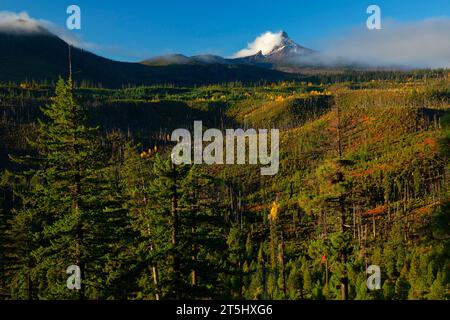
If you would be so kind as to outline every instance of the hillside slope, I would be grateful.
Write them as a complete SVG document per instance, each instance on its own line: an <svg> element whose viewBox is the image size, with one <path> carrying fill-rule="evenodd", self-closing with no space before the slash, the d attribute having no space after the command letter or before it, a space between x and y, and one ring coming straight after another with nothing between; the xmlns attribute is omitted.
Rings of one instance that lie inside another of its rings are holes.
<svg viewBox="0 0 450 320"><path fill-rule="evenodd" d="M114 88L130 85L143 85L166 84L188 85L239 81L243 82L276 81L290 78L291 76L279 71L265 69L254 66L244 65L208 64L189 64L149 66L138 63L129 63L110 60L81 49L73 48L71 51L74 81ZM54 82L60 76L66 77L69 69L69 45L59 38L47 32L33 33L8 33L0 30L0 81L6 82L10 81L19 82L27 81Z"/></svg>

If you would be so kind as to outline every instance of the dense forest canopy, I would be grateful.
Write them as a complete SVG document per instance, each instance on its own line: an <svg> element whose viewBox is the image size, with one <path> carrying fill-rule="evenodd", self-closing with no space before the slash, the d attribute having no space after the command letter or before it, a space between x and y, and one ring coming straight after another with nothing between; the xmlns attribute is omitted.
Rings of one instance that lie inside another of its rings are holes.
<svg viewBox="0 0 450 320"><path fill-rule="evenodd" d="M450 74L448 70L422 70L418 71L382 71L313 75L292 81L190 85L125 86L110 89L82 80L3 82L0 87L0 299L391 299L448 299L450 295L449 175L450 117ZM170 161L171 133L176 128L192 128L194 120L202 120L205 128L280 128L280 172L272 177L261 177L258 165L175 165ZM80 266L82 282L81 290L68 290L66 269L71 265ZM366 285L368 265L381 266L381 290L369 290Z"/></svg>

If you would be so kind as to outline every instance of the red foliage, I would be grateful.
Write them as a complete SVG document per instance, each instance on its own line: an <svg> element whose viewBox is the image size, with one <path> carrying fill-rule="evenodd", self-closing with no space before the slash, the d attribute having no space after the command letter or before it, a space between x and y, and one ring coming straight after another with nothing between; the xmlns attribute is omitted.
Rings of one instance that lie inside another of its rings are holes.
<svg viewBox="0 0 450 320"><path fill-rule="evenodd" d="M373 209L368 210L367 213L373 215L380 214L385 212L386 208L385 206L381 206L377 207Z"/></svg>

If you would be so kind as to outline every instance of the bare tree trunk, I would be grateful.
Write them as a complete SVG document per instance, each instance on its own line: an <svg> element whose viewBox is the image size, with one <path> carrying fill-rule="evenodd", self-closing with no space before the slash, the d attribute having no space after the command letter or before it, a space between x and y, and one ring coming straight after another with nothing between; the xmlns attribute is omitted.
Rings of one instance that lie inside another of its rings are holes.
<svg viewBox="0 0 450 320"><path fill-rule="evenodd" d="M30 272L31 272L32 265L31 258L30 259L31 255L29 251L28 253L28 261L27 280L27 295L28 300L33 300L33 285ZM27 247L30 248L30 243L28 239L27 242Z"/></svg>
<svg viewBox="0 0 450 320"><path fill-rule="evenodd" d="M337 127L338 145L338 154L340 159L342 156L342 151L341 134L341 124L340 113L340 109L338 104L336 104L337 118Z"/></svg>
<svg viewBox="0 0 450 320"><path fill-rule="evenodd" d="M83 281L85 278L85 267L84 260L82 255L82 251L84 236L82 214L80 210L79 198L81 194L81 186L80 165L81 164L77 163L76 168L77 172L75 176L75 192L73 196L74 198L74 204L75 214L77 219L76 236L77 234L76 243L76 264L80 269L81 287L79 291L79 299L84 301L84 286ZM75 154L78 154L78 148L74 147ZM77 136L74 136L74 145L77 140Z"/></svg>
<svg viewBox="0 0 450 320"><path fill-rule="evenodd" d="M194 267L192 268L191 273L191 278L192 276L191 282L193 286L196 286L197 284L197 273L195 269L195 264L197 260L197 248L196 244L193 244L192 247L192 259ZM195 229L196 228L192 227L192 232L194 235L195 231Z"/></svg>
<svg viewBox="0 0 450 320"><path fill-rule="evenodd" d="M347 253L347 245L344 240L344 245L340 253L341 259L342 264L345 266L344 269L344 273L341 278L340 280L341 284L341 296L342 300L348 300L348 276L346 268L347 260L348 260ZM346 223L346 217L344 205L342 197L340 197L339 200L339 205L341 225L341 230L342 234L346 233L349 227Z"/></svg>
<svg viewBox="0 0 450 320"><path fill-rule="evenodd" d="M172 226L171 243L174 251L172 255L172 266L174 274L175 292L176 299L180 299L179 280L180 264L179 260L178 253L176 252L178 244L178 205L177 182L177 173L176 168L174 164L172 164L172 177L173 181L172 200L171 214L172 218Z"/></svg>
<svg viewBox="0 0 450 320"><path fill-rule="evenodd" d="M282 267L282 271L283 287L284 298L286 299L287 297L286 278L285 261L285 245L284 240L283 233L281 233L281 251L280 255Z"/></svg>
<svg viewBox="0 0 450 320"><path fill-rule="evenodd" d="M326 257L325 261L325 265L326 271L325 269L326 280L326 284L325 289L326 287L327 299L328 297L329 288L328 285L328 257Z"/></svg>
<svg viewBox="0 0 450 320"><path fill-rule="evenodd" d="M372 219L373 233L373 238L375 241L376 237L376 226L375 215L372 215Z"/></svg>
<svg viewBox="0 0 450 320"><path fill-rule="evenodd" d="M159 279L158 266L156 262L152 264L152 271L153 281L156 289L155 292L155 300L160 300L159 291ZM154 249L153 245L150 245L150 250L153 251L154 251ZM148 228L149 230L149 226L148 224Z"/></svg>
<svg viewBox="0 0 450 320"><path fill-rule="evenodd" d="M264 256L261 261L262 276L263 294L264 299L265 301L268 297L267 296L267 287L266 272Z"/></svg>

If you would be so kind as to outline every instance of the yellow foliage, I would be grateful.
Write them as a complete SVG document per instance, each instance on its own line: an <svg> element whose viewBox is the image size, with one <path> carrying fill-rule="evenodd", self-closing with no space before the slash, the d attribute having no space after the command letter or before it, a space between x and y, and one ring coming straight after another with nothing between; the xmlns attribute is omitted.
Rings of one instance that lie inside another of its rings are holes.
<svg viewBox="0 0 450 320"><path fill-rule="evenodd" d="M29 83L24 82L20 84L20 87L23 89L28 89L32 88L32 85Z"/></svg>
<svg viewBox="0 0 450 320"><path fill-rule="evenodd" d="M142 159L146 159L151 157L152 151L150 147L147 152L146 150L145 152L145 149L140 155L140 156Z"/></svg>
<svg viewBox="0 0 450 320"><path fill-rule="evenodd" d="M275 221L277 219L279 212L279 205L276 200L272 203L272 207L270 213L268 217L270 221Z"/></svg>

